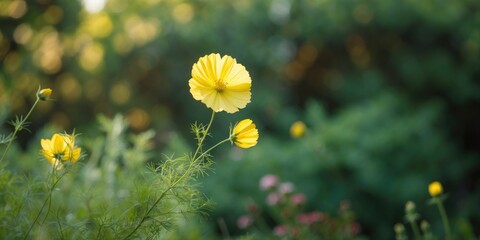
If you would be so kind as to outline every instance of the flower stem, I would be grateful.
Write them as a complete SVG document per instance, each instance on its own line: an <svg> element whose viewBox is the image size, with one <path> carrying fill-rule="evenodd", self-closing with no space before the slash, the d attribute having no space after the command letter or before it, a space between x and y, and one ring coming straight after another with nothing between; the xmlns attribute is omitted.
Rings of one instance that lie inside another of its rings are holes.
<svg viewBox="0 0 480 240"><path fill-rule="evenodd" d="M438 199L436 199L437 204L441 217L446 236L445 237L446 240L450 240L452 239L450 227L448 219L442 200L437 197L434 197Z"/></svg>
<svg viewBox="0 0 480 240"><path fill-rule="evenodd" d="M192 160L194 160L199 152L202 146L203 146L203 142L208 134L208 132L211 126L215 115L215 111L212 111L212 114L208 125L207 126L201 139L199 140L197 148L192 158Z"/></svg>
<svg viewBox="0 0 480 240"><path fill-rule="evenodd" d="M411 227L415 237L415 240L421 240L420 230L419 232L419 230L416 222L410 222Z"/></svg>
<svg viewBox="0 0 480 240"><path fill-rule="evenodd" d="M34 103L27 114L25 118L22 119L19 123L15 125L15 129L9 142L4 151L0 160L0 162L3 161L3 160L7 153L11 145L11 144L15 138L16 134L20 131L28 118L31 114L33 110L36 106L40 99L37 97L36 101Z"/></svg>
<svg viewBox="0 0 480 240"><path fill-rule="evenodd" d="M213 110L210 121L206 128L202 137L199 141L197 148L192 158L186 171L175 181L166 189L164 190L156 200L145 213L140 220L133 230L127 235L122 239L129 239L143 224L146 221L150 214L160 202L166 195L168 191L172 190L174 188L188 175L189 175L191 170L194 166L196 162L200 159L206 154L216 147L230 140L229 138L225 139L214 145L214 146L203 152L197 157L197 154L199 154L201 148L211 126L214 118L215 113Z"/></svg>
<svg viewBox="0 0 480 240"><path fill-rule="evenodd" d="M194 162L199 159L200 159L209 152L220 145L226 142L230 141L230 138L226 138L228 139L225 139L219 142L207 150L203 152L201 152L203 153L196 158L198 159L192 159L193 163Z"/></svg>
<svg viewBox="0 0 480 240"><path fill-rule="evenodd" d="M47 203L47 202L51 201L52 193L56 186L66 173L66 171L55 180L50 188L46 198L45 199L41 208L37 214L34 220L30 226L29 229L23 239L27 239L33 227L37 222ZM55 171L54 169L52 172L52 178L54 177ZM52 167L55 168L55 166Z"/></svg>

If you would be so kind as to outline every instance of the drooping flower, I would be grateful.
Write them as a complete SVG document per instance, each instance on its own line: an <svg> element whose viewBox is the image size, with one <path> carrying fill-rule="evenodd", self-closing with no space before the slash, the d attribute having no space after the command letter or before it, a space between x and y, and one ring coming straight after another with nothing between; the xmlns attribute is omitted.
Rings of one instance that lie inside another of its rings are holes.
<svg viewBox="0 0 480 240"><path fill-rule="evenodd" d="M303 137L306 131L306 125L301 121L297 121L293 123L290 128L290 135L294 138L298 138Z"/></svg>
<svg viewBox="0 0 480 240"><path fill-rule="evenodd" d="M443 189L441 183L437 181L433 181L435 182L430 183L428 187L429 194L433 197L435 197L441 195L443 193Z"/></svg>
<svg viewBox="0 0 480 240"><path fill-rule="evenodd" d="M63 166L63 162L66 161L73 163L75 163L80 157L81 152L81 148L75 147L75 141L74 136L66 134L54 134L51 139L41 139L42 153L46 160L52 164L56 169L61 169Z"/></svg>
<svg viewBox="0 0 480 240"><path fill-rule="evenodd" d="M237 63L235 59L227 55L222 57L218 54L213 53L200 58L192 67L192 77L189 81L190 91L195 100L201 101L209 108L216 112L224 111L228 113L233 113L243 108L250 102L251 96L251 79L249 73L243 65Z"/></svg>
<svg viewBox="0 0 480 240"><path fill-rule="evenodd" d="M37 95L40 100L45 101L49 98L52 92L52 89L48 88L44 88L46 89L42 89L38 91Z"/></svg>
<svg viewBox="0 0 480 240"><path fill-rule="evenodd" d="M230 141L236 145L241 148L248 148L252 147L256 145L259 137L258 130L252 120L248 119L244 119L235 125L231 134L230 135Z"/></svg>

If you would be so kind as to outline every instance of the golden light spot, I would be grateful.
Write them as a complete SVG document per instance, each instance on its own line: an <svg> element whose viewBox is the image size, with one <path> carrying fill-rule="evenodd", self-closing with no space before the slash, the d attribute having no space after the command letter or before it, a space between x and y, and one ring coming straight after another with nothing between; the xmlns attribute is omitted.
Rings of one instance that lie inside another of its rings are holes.
<svg viewBox="0 0 480 240"><path fill-rule="evenodd" d="M5 68L8 72L12 73L18 70L21 62L20 59L21 61L19 54L16 52L9 52L5 58L4 63Z"/></svg>
<svg viewBox="0 0 480 240"><path fill-rule="evenodd" d="M130 39L137 45L143 45L152 40L161 31L161 27L160 23L154 20L148 21L143 20L137 16L132 16L127 19L124 24L125 31Z"/></svg>
<svg viewBox="0 0 480 240"><path fill-rule="evenodd" d="M15 0L10 3L10 4L7 11L8 11L8 15L13 18L17 19L23 16L27 11L27 4L22 0Z"/></svg>
<svg viewBox="0 0 480 240"><path fill-rule="evenodd" d="M127 84L123 83L117 83L117 84L113 86L110 92L110 97L114 103L115 102L117 104L122 105L126 103L130 100L130 94L131 96L130 88Z"/></svg>
<svg viewBox="0 0 480 240"><path fill-rule="evenodd" d="M191 4L185 3L181 3L174 7L172 11L172 15L175 21L179 22L180 23L187 23L191 21L194 15L194 10Z"/></svg>
<svg viewBox="0 0 480 240"><path fill-rule="evenodd" d="M107 13L103 12L93 15L88 15L88 17L83 24L82 27L87 33L94 37L100 38L104 38L108 36L109 36L112 31L113 27L113 24L111 19Z"/></svg>
<svg viewBox="0 0 480 240"><path fill-rule="evenodd" d="M21 24L14 30L13 37L16 42L20 44L25 44L31 39L33 31L32 31L31 27L27 24L23 23L24 24Z"/></svg>
<svg viewBox="0 0 480 240"><path fill-rule="evenodd" d="M135 108L131 110L130 111L127 116L127 119L130 124L130 126L134 129L139 131L144 130L148 128L150 123L150 117L148 113L144 110L139 108Z"/></svg>
<svg viewBox="0 0 480 240"><path fill-rule="evenodd" d="M40 65L45 72L53 74L59 71L62 65L62 63L61 58L57 52L53 50L49 51L50 50L45 50L41 56Z"/></svg>
<svg viewBox="0 0 480 240"><path fill-rule="evenodd" d="M104 55L104 51L103 46L98 43L94 42L90 44L89 44L82 49L79 56L80 65L87 71L94 71L98 69L102 66L102 62Z"/></svg>
<svg viewBox="0 0 480 240"><path fill-rule="evenodd" d="M363 25L367 25L368 24L373 20L374 16L372 12L368 6L364 4L360 4L356 6L353 11L353 16L356 21Z"/></svg>
<svg viewBox="0 0 480 240"><path fill-rule="evenodd" d="M43 16L44 20L48 23L52 24L56 24L60 22L63 19L64 13L63 9L60 7L55 5L51 5L53 6L48 7L44 13Z"/></svg>
<svg viewBox="0 0 480 240"><path fill-rule="evenodd" d="M63 47L60 42L58 32L54 29L50 27L45 27L39 35L41 40L40 47L36 48L33 55L33 58L36 64L41 67L44 72L51 74L58 72L62 68L62 63Z"/></svg>
<svg viewBox="0 0 480 240"><path fill-rule="evenodd" d="M78 82L71 74L62 74L57 78L57 82L59 82L60 87L60 91L62 95L62 99L69 102L74 102L78 100L81 97L82 89L81 85Z"/></svg>

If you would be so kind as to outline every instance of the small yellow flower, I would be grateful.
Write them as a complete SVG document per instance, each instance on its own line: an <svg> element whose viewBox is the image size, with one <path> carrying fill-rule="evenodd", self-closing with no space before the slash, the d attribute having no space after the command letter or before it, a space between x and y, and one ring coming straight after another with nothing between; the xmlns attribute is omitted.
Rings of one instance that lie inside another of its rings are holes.
<svg viewBox="0 0 480 240"><path fill-rule="evenodd" d="M43 101L46 101L50 96L52 92L52 89L48 88L44 88L46 89L41 89L37 94L38 98Z"/></svg>
<svg viewBox="0 0 480 240"><path fill-rule="evenodd" d="M243 65L237 63L235 59L227 55L221 57L221 55L212 53L201 58L192 66L192 77L189 81L190 91L195 100L201 101L209 108L216 112L224 111L228 113L233 113L243 108L250 102L251 96L251 79L249 74Z"/></svg>
<svg viewBox="0 0 480 240"><path fill-rule="evenodd" d="M81 148L75 147L75 141L74 136L66 134L54 134L51 139L41 139L42 153L46 160L50 162L56 169L62 169L63 165L62 161L67 161L73 163L75 163L80 157L81 152Z"/></svg>
<svg viewBox="0 0 480 240"><path fill-rule="evenodd" d="M301 121L297 121L293 123L290 128L290 135L294 138L298 138L303 137L306 131L306 125Z"/></svg>
<svg viewBox="0 0 480 240"><path fill-rule="evenodd" d="M257 143L259 135L255 125L252 120L248 119L244 119L235 125L231 134L230 138L231 142L241 148L249 148L255 146Z"/></svg>
<svg viewBox="0 0 480 240"><path fill-rule="evenodd" d="M435 182L430 183L428 187L429 193L432 197L435 197L441 195L443 193L443 189L441 183L437 181L433 181Z"/></svg>

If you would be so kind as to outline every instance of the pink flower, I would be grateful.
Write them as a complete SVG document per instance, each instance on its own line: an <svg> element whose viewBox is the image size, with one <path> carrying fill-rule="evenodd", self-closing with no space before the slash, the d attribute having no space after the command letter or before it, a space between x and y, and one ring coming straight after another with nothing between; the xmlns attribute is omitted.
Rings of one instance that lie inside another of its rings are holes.
<svg viewBox="0 0 480 240"><path fill-rule="evenodd" d="M284 236L287 232L287 227L284 225L280 225L276 226L273 230L273 234L280 237Z"/></svg>
<svg viewBox="0 0 480 240"><path fill-rule="evenodd" d="M271 206L276 205L279 201L280 203L280 201L282 197L282 195L280 195L280 194L276 192L273 192L269 194L268 195L266 199L267 204Z"/></svg>
<svg viewBox="0 0 480 240"><path fill-rule="evenodd" d="M325 216L323 215L325 214L315 211L314 212L308 213L302 213L297 216L297 221L302 224L310 225L316 222L323 220Z"/></svg>
<svg viewBox="0 0 480 240"><path fill-rule="evenodd" d="M274 187L278 184L279 178L275 175L270 174L263 176L260 181L260 188L263 190L268 190Z"/></svg>
<svg viewBox="0 0 480 240"><path fill-rule="evenodd" d="M292 204L292 205L297 206L305 203L306 202L306 198L304 194L298 193L294 194L290 199L290 200Z"/></svg>
<svg viewBox="0 0 480 240"><path fill-rule="evenodd" d="M245 215L243 216L242 216L237 220L237 224L238 228L243 229L245 229L249 227L253 222L253 221L252 217Z"/></svg>
<svg viewBox="0 0 480 240"><path fill-rule="evenodd" d="M293 183L289 182L284 182L286 183L281 183L279 187L279 192L283 194L287 194L293 192L294 188L294 187Z"/></svg>

